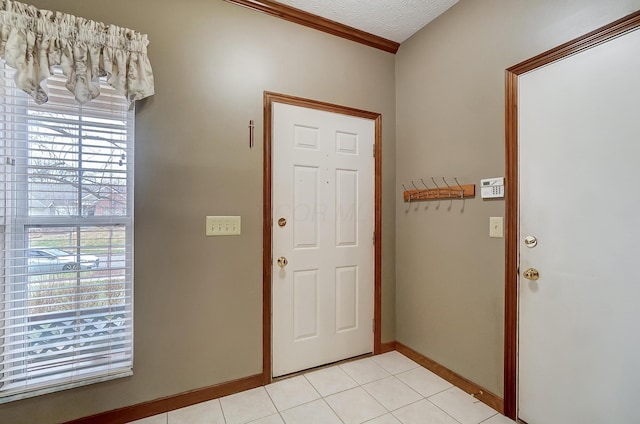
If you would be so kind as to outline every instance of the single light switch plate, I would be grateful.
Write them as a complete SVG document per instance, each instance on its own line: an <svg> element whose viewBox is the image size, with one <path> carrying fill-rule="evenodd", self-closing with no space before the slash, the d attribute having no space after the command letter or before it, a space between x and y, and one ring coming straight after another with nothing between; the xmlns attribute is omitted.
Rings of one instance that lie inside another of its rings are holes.
<svg viewBox="0 0 640 424"><path fill-rule="evenodd" d="M490 237L495 238L503 238L504 234L503 227L503 217L490 217L490 231L489 233Z"/></svg>
<svg viewBox="0 0 640 424"><path fill-rule="evenodd" d="M241 234L241 216L206 216L206 236L214 236L237 235Z"/></svg>

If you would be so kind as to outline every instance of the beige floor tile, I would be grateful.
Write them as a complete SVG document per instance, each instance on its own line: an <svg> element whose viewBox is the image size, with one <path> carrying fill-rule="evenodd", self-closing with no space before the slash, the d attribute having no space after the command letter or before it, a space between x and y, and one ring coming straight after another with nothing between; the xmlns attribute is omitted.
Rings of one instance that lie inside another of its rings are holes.
<svg viewBox="0 0 640 424"><path fill-rule="evenodd" d="M221 398L220 401L224 415L226 420L226 424L244 424L250 421L276 414L277 410L266 391L263 387L254 389Z"/></svg>
<svg viewBox="0 0 640 424"><path fill-rule="evenodd" d="M222 411L219 400L216 399L211 401L201 403L169 412L168 415L168 424L225 424L225 420Z"/></svg>
<svg viewBox="0 0 640 424"><path fill-rule="evenodd" d="M320 398L320 394L316 391L310 382L303 376L297 376L264 386L276 407L280 412L302 404L307 403Z"/></svg>
<svg viewBox="0 0 640 424"><path fill-rule="evenodd" d="M358 387L329 396L325 398L327 402L345 424L359 424L372 419L386 414L388 411L361 387Z"/></svg>
<svg viewBox="0 0 640 424"><path fill-rule="evenodd" d="M423 398L422 396L393 376L370 383L363 386L362 387L381 404L388 410L391 411L415 402Z"/></svg>

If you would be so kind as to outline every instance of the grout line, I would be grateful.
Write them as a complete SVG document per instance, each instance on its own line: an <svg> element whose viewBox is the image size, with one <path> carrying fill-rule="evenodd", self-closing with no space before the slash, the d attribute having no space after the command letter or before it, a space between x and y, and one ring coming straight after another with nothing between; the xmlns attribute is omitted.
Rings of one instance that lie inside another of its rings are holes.
<svg viewBox="0 0 640 424"><path fill-rule="evenodd" d="M323 398L322 394L318 391L318 390L313 384L306 376L308 374L304 374L301 376L305 378L304 379L312 388L320 398Z"/></svg>
<svg viewBox="0 0 640 424"><path fill-rule="evenodd" d="M485 423L486 422L491 419L497 415L499 415L499 413L497 413L493 415L478 423L479 424Z"/></svg>
<svg viewBox="0 0 640 424"><path fill-rule="evenodd" d="M281 412L278 407L275 403L271 395L267 389L265 388L268 386L263 386L263 388L270 400L275 409L278 414ZM273 384L272 382L271 384ZM262 418L264 418L263 416Z"/></svg>
<svg viewBox="0 0 640 424"><path fill-rule="evenodd" d="M367 394L385 410L386 411L382 414L378 416L373 417L365 422L365 423L372 420L380 417L391 412L383 405L381 405L379 401L365 390L362 386L363 385L358 385L358 386L345 390L342 392L337 392L341 393L358 388L360 388ZM334 413L338 418L340 421L344 423L344 421L337 412L326 399L325 397L321 397L321 398ZM336 394L338 393L334 394L330 395L327 396L332 396Z"/></svg>
<svg viewBox="0 0 640 424"><path fill-rule="evenodd" d="M395 409L391 411L388 411L392 414L397 411L399 410L423 401L428 399L424 398L423 396L422 398L416 401L410 403L401 407ZM395 414L394 415L395 417Z"/></svg>
<svg viewBox="0 0 640 424"><path fill-rule="evenodd" d="M220 399L222 398L219 398L217 399L220 407L220 409L222 413L223 419L225 424L227 424L227 421L223 406L221 401Z"/></svg>
<svg viewBox="0 0 640 424"><path fill-rule="evenodd" d="M243 424L251 424L263 419L269 417L276 415L278 415L284 423L284 419L282 416L279 412L276 413L267 415L267 416L255 419ZM226 421L225 422L226 424Z"/></svg>
<svg viewBox="0 0 640 424"><path fill-rule="evenodd" d="M391 412L386 406L385 406L362 386L358 386L368 395L377 403L386 411L385 414ZM379 379L378 381L380 381ZM383 413L382 415L384 415Z"/></svg>
<svg viewBox="0 0 640 424"><path fill-rule="evenodd" d="M340 416L332 407L327 400L323 397L322 396L322 400L329 408L340 421L344 424L346 424L344 420Z"/></svg>
<svg viewBox="0 0 640 424"><path fill-rule="evenodd" d="M312 400L306 401L297 405L295 405L282 411L278 410L278 413L281 413L286 412L301 406L307 405L311 403L315 402L319 400L324 399L323 397L320 397Z"/></svg>
<svg viewBox="0 0 640 424"><path fill-rule="evenodd" d="M458 423L460 423L460 421L459 421L446 411L438 406L438 405L432 402L427 398L426 400L428 401L447 415L451 417L452 419Z"/></svg>
<svg viewBox="0 0 640 424"><path fill-rule="evenodd" d="M321 394L320 395L321 398L325 398L328 397L342 393L347 392L345 391L351 390L355 388L360 387L360 385L356 385L356 386L351 387L337 391L338 392L331 393L325 396ZM317 392L317 389L316 390Z"/></svg>
<svg viewBox="0 0 640 424"><path fill-rule="evenodd" d="M339 390L337 392L331 393L325 396L320 393L319 390L307 376L308 375L312 373L313 372L303 374L307 380L314 388L322 398L334 395L335 394L341 393L354 388L360 386L349 374L338 365L334 366L329 368L327 368L327 370L333 368L334 368L340 372L342 372L349 380L355 384L355 386L354 386Z"/></svg>
<svg viewBox="0 0 640 424"><path fill-rule="evenodd" d="M396 376L398 375L394 375L393 377L404 386L413 392L419 395L421 398L426 399L426 397L424 396L419 392L408 384L403 381Z"/></svg>
<svg viewBox="0 0 640 424"><path fill-rule="evenodd" d="M267 390L267 393L271 399L273 404L277 411L280 415L284 412L289 411L298 407L309 404L315 402L319 400L324 400L324 397L314 389L316 388L309 382L318 395L319 397L315 399L309 400L281 411L280 411L271 397L271 396Z"/></svg>
<svg viewBox="0 0 640 424"><path fill-rule="evenodd" d="M391 376L393 376L394 375L390 373L384 368L379 365L374 361L372 362L377 366L389 375L386 375L386 376L374 379L374 380L363 383L359 383L348 371L340 366L341 369L353 380L360 386L367 384L387 378ZM366 358L364 359L368 359L370 358Z"/></svg>
<svg viewBox="0 0 640 424"><path fill-rule="evenodd" d="M414 393L420 397L420 399L416 401L417 402L426 399L423 395L418 392L408 385L403 382L394 375L390 376L392 377L388 377L394 379L409 390ZM402 408L411 404L416 402L414 402L409 403L409 404L396 408L392 410L382 405L389 412L391 412ZM379 403L381 403L378 399L363 386L361 386L365 391ZM367 385L372 384L374 383L367 383Z"/></svg>
<svg viewBox="0 0 640 424"><path fill-rule="evenodd" d="M451 386L436 393L430 395L424 398L428 399L432 397L447 391L457 386L452 385Z"/></svg>

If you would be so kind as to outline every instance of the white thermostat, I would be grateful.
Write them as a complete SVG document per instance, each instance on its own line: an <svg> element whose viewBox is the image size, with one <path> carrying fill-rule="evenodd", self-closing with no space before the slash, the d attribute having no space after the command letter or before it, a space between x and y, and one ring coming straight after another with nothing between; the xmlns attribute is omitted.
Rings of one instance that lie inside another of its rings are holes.
<svg viewBox="0 0 640 424"><path fill-rule="evenodd" d="M480 185L482 198L504 198L504 177L500 177L496 178L482 179Z"/></svg>

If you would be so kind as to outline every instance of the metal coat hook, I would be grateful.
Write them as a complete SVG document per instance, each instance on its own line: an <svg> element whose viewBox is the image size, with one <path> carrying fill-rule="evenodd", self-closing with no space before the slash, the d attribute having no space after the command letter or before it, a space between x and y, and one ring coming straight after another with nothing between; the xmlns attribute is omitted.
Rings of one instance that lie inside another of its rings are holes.
<svg viewBox="0 0 640 424"><path fill-rule="evenodd" d="M451 187L446 181L445 177L440 177L444 180L443 181L448 188L449 190L449 197L451 197L452 188Z"/></svg>
<svg viewBox="0 0 640 424"><path fill-rule="evenodd" d="M419 200L420 198L420 191L416 185L415 184L413 180L412 179L411 184L414 188L416 193L414 197L415 199Z"/></svg>
<svg viewBox="0 0 640 424"><path fill-rule="evenodd" d="M413 194L409 194L409 201L410 203L413 199ZM408 191L404 184L402 184L402 186L405 192L408 192L409 190Z"/></svg>
<svg viewBox="0 0 640 424"><path fill-rule="evenodd" d="M421 182L424 186L426 190L421 190L420 193L424 195L423 199L427 199L428 200L431 194L431 190L428 186L424 181L425 180L421 178L420 180Z"/></svg>
<svg viewBox="0 0 640 424"><path fill-rule="evenodd" d="M440 187L436 182L434 178L435 177L431 177L432 181L433 182L437 189L437 198L440 198Z"/></svg>
<svg viewBox="0 0 640 424"><path fill-rule="evenodd" d="M250 120L249 125L249 144L250 150L254 145L254 121L252 120Z"/></svg>
<svg viewBox="0 0 640 424"><path fill-rule="evenodd" d="M464 190L460 184L457 179L457 177L454 177L454 179L456 183L460 189L460 198L464 198Z"/></svg>

